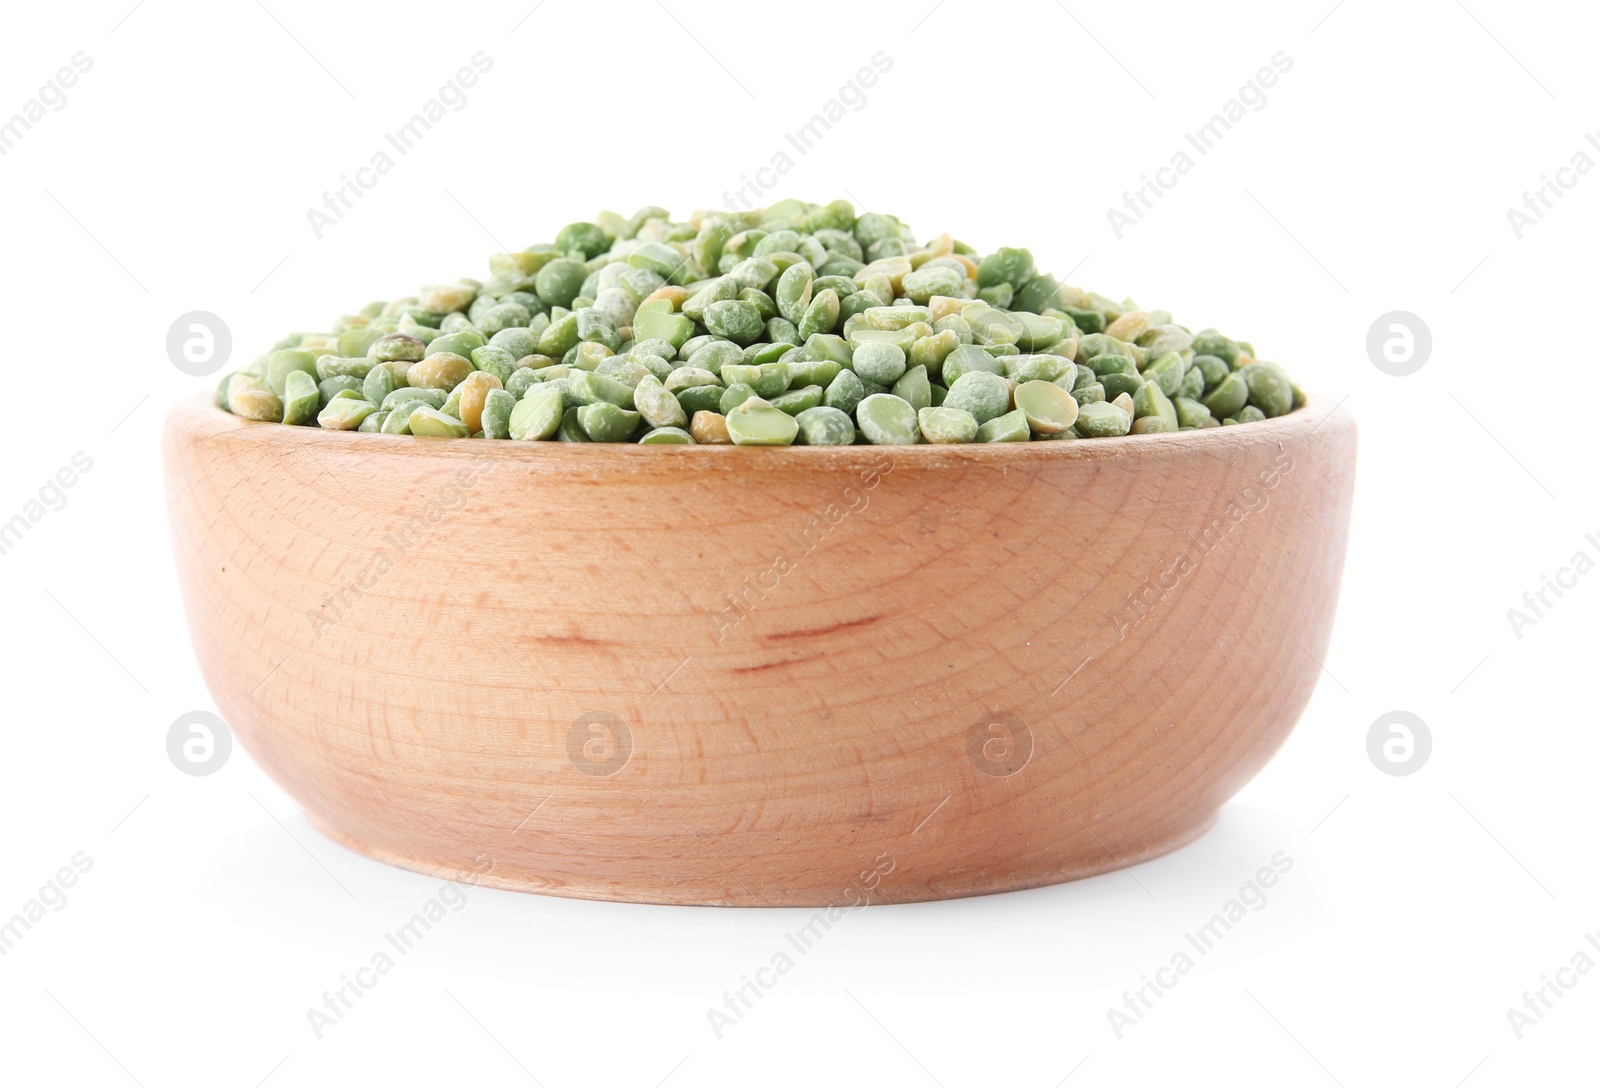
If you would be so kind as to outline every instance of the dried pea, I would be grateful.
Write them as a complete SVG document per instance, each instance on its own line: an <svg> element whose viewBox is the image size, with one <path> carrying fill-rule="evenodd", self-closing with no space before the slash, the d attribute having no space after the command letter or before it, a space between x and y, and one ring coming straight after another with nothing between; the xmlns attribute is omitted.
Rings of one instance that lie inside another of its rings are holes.
<svg viewBox="0 0 1600 1088"><path fill-rule="evenodd" d="M1001 375L1005 367L993 356L981 348L973 345L962 345L951 351L944 359L941 368L942 383L948 389L965 374L976 371Z"/></svg>
<svg viewBox="0 0 1600 1088"><path fill-rule="evenodd" d="M282 349L268 354L264 379L267 387L275 394L281 396L284 391L287 374L296 370L302 371L317 379L316 361L317 356L309 351L297 349Z"/></svg>
<svg viewBox="0 0 1600 1088"><path fill-rule="evenodd" d="M557 392L540 392L528 394L512 408L507 423L508 436L514 440L545 440L554 436L562 423L565 411L561 395Z"/></svg>
<svg viewBox="0 0 1600 1088"><path fill-rule="evenodd" d="M1006 380L998 375L981 371L975 371L964 374L949 386L944 406L965 410L981 425L1011 410L1011 390Z"/></svg>
<svg viewBox="0 0 1600 1088"><path fill-rule="evenodd" d="M1199 428L1207 425L1206 421L1212 418L1209 410L1199 401L1186 397L1181 396L1173 399L1173 403L1180 428Z"/></svg>
<svg viewBox="0 0 1600 1088"><path fill-rule="evenodd" d="M346 375L340 375L317 382L319 397L319 407L325 406L340 393L349 392L360 394L363 387L363 381Z"/></svg>
<svg viewBox="0 0 1600 1088"><path fill-rule="evenodd" d="M701 410L720 411L722 394L726 391L719 385L703 385L687 388L677 392L675 396L681 407L688 416L692 417L693 413Z"/></svg>
<svg viewBox="0 0 1600 1088"><path fill-rule="evenodd" d="M1132 415L1110 401L1088 403L1080 405L1079 417L1075 424L1075 429L1079 435L1086 438L1109 437L1125 435L1130 431L1132 424Z"/></svg>
<svg viewBox="0 0 1600 1088"><path fill-rule="evenodd" d="M852 365L858 376L865 380L888 384L898 379L907 369L907 354L898 344L883 341L866 341L855 346Z"/></svg>
<svg viewBox="0 0 1600 1088"><path fill-rule="evenodd" d="M838 294L831 288L817 292L797 323L797 334L802 342L807 341L812 335L832 333L840 318L840 302Z"/></svg>
<svg viewBox="0 0 1600 1088"><path fill-rule="evenodd" d="M469 433L483 430L482 415L490 391L502 391L502 386L496 375L483 371L477 371L470 375L457 389L460 395L459 404L459 419L468 426Z"/></svg>
<svg viewBox="0 0 1600 1088"><path fill-rule="evenodd" d="M1138 374L1118 372L1103 375L1099 377L1099 382L1102 386L1106 397L1112 398L1125 393L1131 395L1137 391L1144 383L1144 379Z"/></svg>
<svg viewBox="0 0 1600 1088"><path fill-rule="evenodd" d="M286 375L285 390L282 400L282 422L289 425L303 425L309 423L316 417L320 402L320 390L309 374L298 369Z"/></svg>
<svg viewBox="0 0 1600 1088"><path fill-rule="evenodd" d="M634 407L652 428L686 426L689 417L677 397L652 375L641 379L633 391Z"/></svg>
<svg viewBox="0 0 1600 1088"><path fill-rule="evenodd" d="M1070 393L1049 381L1033 380L1020 383L1014 392L1014 400L1018 410L1023 412L1032 434L1057 434L1073 426L1076 421L1079 410L1077 402Z"/></svg>
<svg viewBox="0 0 1600 1088"><path fill-rule="evenodd" d="M1182 356L1175 351L1162 357L1152 364L1145 373L1156 381L1164 394L1170 397L1177 394L1184 378L1186 368Z"/></svg>
<svg viewBox="0 0 1600 1088"><path fill-rule="evenodd" d="M541 381L537 371L530 368L518 368L505 384L505 390L514 397L520 399L526 394L528 390Z"/></svg>
<svg viewBox="0 0 1600 1088"><path fill-rule="evenodd" d="M644 433L639 439L639 444L695 444L694 440L688 431L676 426L654 428Z"/></svg>
<svg viewBox="0 0 1600 1088"><path fill-rule="evenodd" d="M840 446L853 444L855 439L855 426L850 416L841 410L823 405L806 408L795 417L798 428L795 445Z"/></svg>
<svg viewBox="0 0 1600 1088"><path fill-rule="evenodd" d="M411 411L408 422L410 434L421 437L460 438L467 437L471 432L461 420L442 411L422 404Z"/></svg>
<svg viewBox="0 0 1600 1088"><path fill-rule="evenodd" d="M609 443L626 441L638 427L641 418L639 413L621 407L608 401L599 401L577 408L577 420L592 442Z"/></svg>
<svg viewBox="0 0 1600 1088"><path fill-rule="evenodd" d="M284 406L281 398L262 381L251 375L241 373L233 376L229 383L227 398L232 413L247 419L266 422L281 422L284 414Z"/></svg>
<svg viewBox="0 0 1600 1088"><path fill-rule="evenodd" d="M838 374L842 368L840 364L830 359L799 359L786 361L791 373L791 385L801 386L818 385L826 388Z"/></svg>
<svg viewBox="0 0 1600 1088"><path fill-rule="evenodd" d="M1257 361L1241 368L1237 373L1244 377L1249 395L1248 404L1259 410L1266 419L1285 414L1293 408L1294 394L1292 386L1286 374L1273 363Z"/></svg>
<svg viewBox="0 0 1600 1088"><path fill-rule="evenodd" d="M438 389L449 393L474 370L469 359L452 352L433 353L411 366L407 373L407 381L413 387Z"/></svg>
<svg viewBox="0 0 1600 1088"><path fill-rule="evenodd" d="M824 391L821 386L812 385L799 388L795 388L771 398L771 405L793 416L797 416L800 412L822 404Z"/></svg>
<svg viewBox="0 0 1600 1088"><path fill-rule="evenodd" d="M975 436L977 442L1028 442L1031 432L1028 417L1020 408L994 418L980 425Z"/></svg>
<svg viewBox="0 0 1600 1088"><path fill-rule="evenodd" d="M1208 328L1195 334L1164 311L1072 287L1039 270L1027 249L1004 247L985 256L944 234L924 244L894 216L857 212L846 200L824 205L787 200L745 213L703 212L682 224L652 205L625 219L612 211L564 226L552 242L489 257L489 278L454 280L341 315L325 331L293 333L215 389L216 404L245 418L379 433L499 438L533 435L571 441L757 443L783 439L782 416L813 421L790 440L805 443L979 440L1051 439L1207 428L1280 416L1306 405L1306 392L1250 345Z"/></svg>
<svg viewBox="0 0 1600 1088"><path fill-rule="evenodd" d="M603 402L612 404L625 410L633 410L635 403L634 389L623 382L588 371L577 370L567 375L567 392L578 405L585 406Z"/></svg>
<svg viewBox="0 0 1600 1088"><path fill-rule="evenodd" d="M861 401L856 412L857 422L869 442L875 445L911 445L917 442L919 435L917 412L908 402L891 394L874 394Z"/></svg>
<svg viewBox="0 0 1600 1088"><path fill-rule="evenodd" d="M920 410L917 416L920 432L927 442L935 444L950 444L974 442L980 426L971 414L963 410L945 407L927 407Z"/></svg>
<svg viewBox="0 0 1600 1088"><path fill-rule="evenodd" d="M1150 433L1154 431L1174 431L1178 429L1178 419L1172 402L1157 382L1147 380L1133 396L1133 402L1135 423L1134 430L1138 433ZM1138 420L1151 416L1160 420L1160 425L1148 424L1142 429L1138 427Z"/></svg>
<svg viewBox="0 0 1600 1088"><path fill-rule="evenodd" d="M862 400L867 396L867 392L860 378L852 370L842 370L825 389L824 404L849 414L853 414Z"/></svg>
<svg viewBox="0 0 1600 1088"><path fill-rule="evenodd" d="M392 369L386 366L375 366L368 373L362 384L362 397L375 404L382 405L385 400L396 388L396 378Z"/></svg>
<svg viewBox="0 0 1600 1088"><path fill-rule="evenodd" d="M691 419L690 433L698 444L732 444L725 417L721 414L707 411L698 411Z"/></svg>
<svg viewBox="0 0 1600 1088"><path fill-rule="evenodd" d="M1233 416L1248 403L1250 392L1246 379L1236 372L1232 372L1209 393L1201 401L1215 418L1224 419Z"/></svg>
<svg viewBox="0 0 1600 1088"><path fill-rule="evenodd" d="M759 396L768 398L776 396L789 388L792 380L792 372L788 364L780 362L766 362L759 365L758 372L751 383Z"/></svg>
<svg viewBox="0 0 1600 1088"><path fill-rule="evenodd" d="M780 277L776 289L776 304L778 312L788 321L797 325L804 317L812 302L815 273L813 267L804 260L787 268Z"/></svg>
<svg viewBox="0 0 1600 1088"><path fill-rule="evenodd" d="M510 437L509 424L510 418L518 402L516 398L504 389L496 388L487 393L481 415L481 428L486 438L493 439L506 439Z"/></svg>
<svg viewBox="0 0 1600 1088"><path fill-rule="evenodd" d="M758 396L750 398L726 414L724 428L735 445L792 445L798 433L798 425L793 416Z"/></svg>
<svg viewBox="0 0 1600 1088"><path fill-rule="evenodd" d="M316 364L316 376L319 380L337 376L353 377L359 379L364 379L378 361L370 358L351 358L329 355L318 356Z"/></svg>
<svg viewBox="0 0 1600 1088"><path fill-rule="evenodd" d="M379 428L380 433L393 435L398 434L410 435L409 424L410 410L400 409L387 411L383 422Z"/></svg>

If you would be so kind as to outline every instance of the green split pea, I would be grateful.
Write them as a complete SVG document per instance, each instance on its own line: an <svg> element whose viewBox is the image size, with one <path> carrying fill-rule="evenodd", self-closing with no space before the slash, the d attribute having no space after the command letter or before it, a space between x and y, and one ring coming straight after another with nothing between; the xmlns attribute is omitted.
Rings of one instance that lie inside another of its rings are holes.
<svg viewBox="0 0 1600 1088"><path fill-rule="evenodd" d="M1171 314L1070 286L1037 268L1030 250L1005 246L984 255L947 234L922 242L896 216L856 210L847 200L821 204L784 200L752 212L698 212L680 222L653 205L626 217L610 211L560 229L553 241L490 256L486 276L424 286L415 294L344 314L324 331L293 333L217 386L216 403L241 418L286 425L417 437L681 445L892 445L1088 440L1240 425L1284 415L1304 405L1305 394L1279 365L1259 359L1252 344L1177 323Z"/></svg>

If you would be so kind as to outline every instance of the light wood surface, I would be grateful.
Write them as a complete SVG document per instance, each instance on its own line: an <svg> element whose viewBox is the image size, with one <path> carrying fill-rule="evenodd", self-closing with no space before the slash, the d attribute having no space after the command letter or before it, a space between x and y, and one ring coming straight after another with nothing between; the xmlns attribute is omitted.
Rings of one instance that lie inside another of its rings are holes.
<svg viewBox="0 0 1600 1088"><path fill-rule="evenodd" d="M327 834L360 852L419 871L565 896L671 903L829 906L946 898L1049 884L1130 865L1191 841L1285 740L1321 675L1344 559L1355 464L1355 422L1322 399L1282 419L1212 431L1020 445L760 449L493 442L336 433L240 421L199 398L172 409L164 441L173 540L195 649L216 703L241 743Z"/></svg>

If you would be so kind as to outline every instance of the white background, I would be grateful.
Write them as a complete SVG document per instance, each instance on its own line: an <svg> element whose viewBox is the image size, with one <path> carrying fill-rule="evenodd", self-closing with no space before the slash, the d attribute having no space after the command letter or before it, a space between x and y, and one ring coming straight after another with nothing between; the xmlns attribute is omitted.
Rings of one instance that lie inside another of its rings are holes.
<svg viewBox="0 0 1600 1088"><path fill-rule="evenodd" d="M5 600L2 918L18 909L80 851L94 866L0 962L0 1080L101 1085L668 1084L1124 1085L1206 1080L1240 1085L1593 1083L1599 969L1518 1039L1506 1014L1600 932L1594 679L1600 572L1586 576L1519 638L1506 614L1600 532L1594 456L1596 171L1518 238L1505 214L1600 130L1592 7L1503 0L1204 4L1114 2L766 5L515 3L123 3L12 6L0 82L0 118L17 109L81 49L94 66L1 160L7 396L0 520L11 517L79 450L94 466L0 563ZM894 67L764 198L851 199L978 246L1029 245L1042 268L1243 337L1359 417L1362 457L1345 590L1321 685L1288 745L1202 840L1171 857L1076 884L976 900L866 910L848 917L720 1040L705 1013L776 952L803 912L617 906L478 890L320 1041L305 1016L439 888L439 882L369 862L323 840L241 750L213 777L180 775L164 751L170 722L211 704L190 652L167 541L157 441L167 406L212 382L179 375L163 348L168 325L190 309L224 317L243 362L283 333L436 280L481 272L487 253L539 241L602 208L716 206L881 49ZM1278 850L1295 863L1267 900L1120 1040L1105 1015ZM469 96L319 241L305 216L479 49L495 62ZM1119 240L1105 215L1281 50L1295 63L1254 111ZM1434 738L1431 760L1409 778L1380 774L1365 751L1369 725L1397 708L1421 715ZM1368 327L1391 310L1414 312L1432 329L1433 353L1415 376L1388 377L1367 357Z"/></svg>

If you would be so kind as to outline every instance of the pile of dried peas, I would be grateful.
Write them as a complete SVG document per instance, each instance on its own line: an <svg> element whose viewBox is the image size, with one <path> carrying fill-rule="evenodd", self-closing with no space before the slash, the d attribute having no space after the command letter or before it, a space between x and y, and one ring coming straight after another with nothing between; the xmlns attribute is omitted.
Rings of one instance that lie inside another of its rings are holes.
<svg viewBox="0 0 1600 1088"><path fill-rule="evenodd" d="M551 243L490 257L488 280L463 279L341 317L329 332L294 334L218 386L218 406L252 420L401 435L664 444L816 445L950 443L1082 439L1216 427L1279 416L1303 405L1306 396L1278 365L1256 359L1253 347L1209 329L1195 334L1160 312L1067 286L1037 270L1027 249L1002 248L985 257L945 234L922 246L895 216L856 212L846 200L820 206L787 199L755 213L701 212L678 224L659 206L567 225Z"/></svg>

